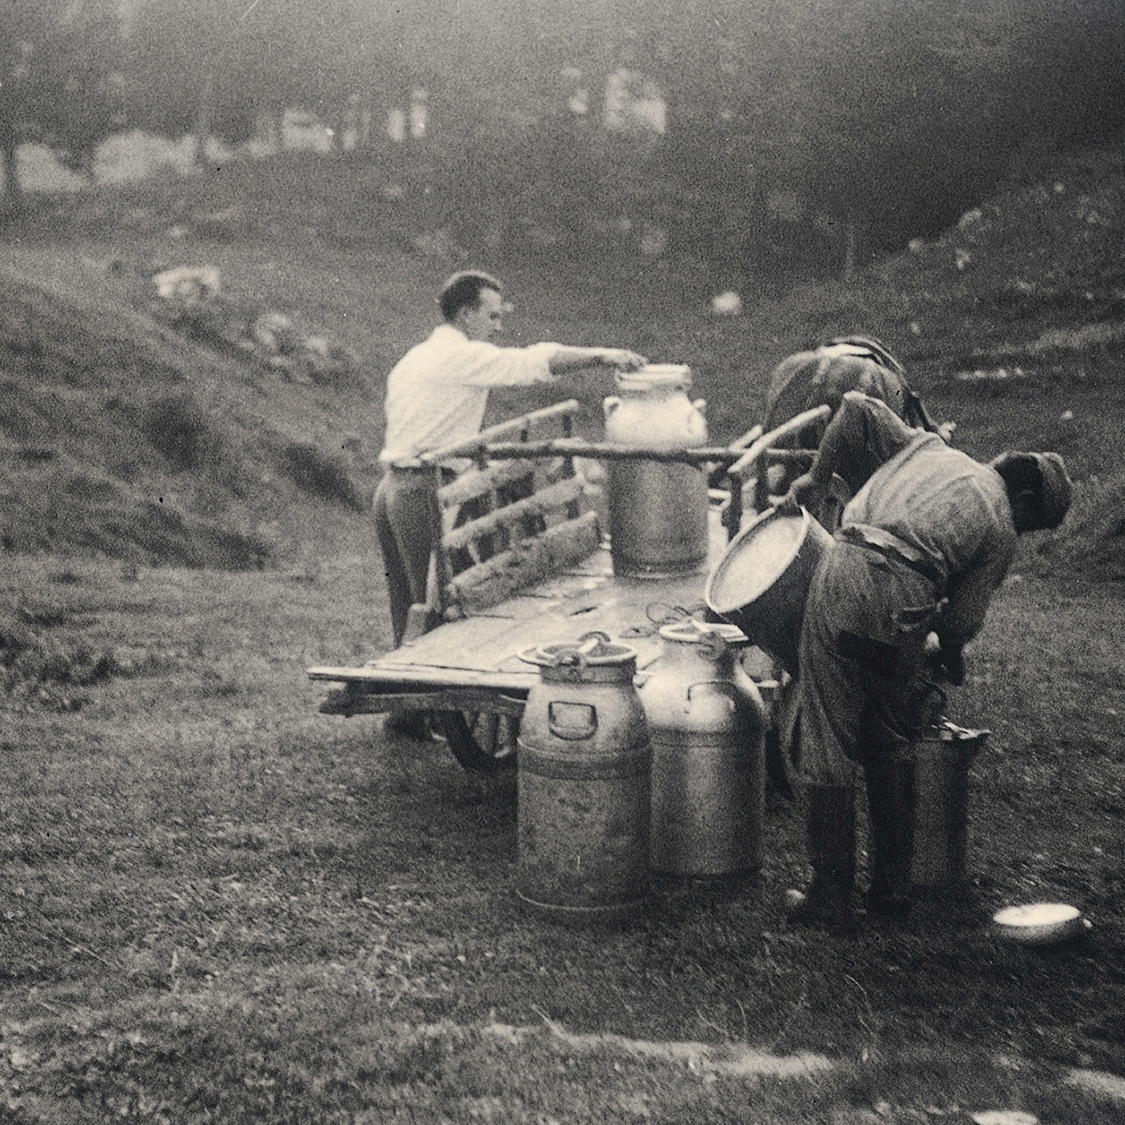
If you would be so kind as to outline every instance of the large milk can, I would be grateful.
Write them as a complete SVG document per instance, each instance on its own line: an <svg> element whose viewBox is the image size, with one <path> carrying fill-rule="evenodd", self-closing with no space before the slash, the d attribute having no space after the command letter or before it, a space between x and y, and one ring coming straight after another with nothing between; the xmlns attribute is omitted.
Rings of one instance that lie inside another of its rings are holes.
<svg viewBox="0 0 1125 1125"><path fill-rule="evenodd" d="M968 844L968 774L971 763L984 744L990 732L986 730L968 730L943 720L924 730L913 745L915 805L912 880L915 886L930 889L954 888L965 881Z"/></svg>
<svg viewBox="0 0 1125 1125"><path fill-rule="evenodd" d="M658 873L704 878L737 878L755 874L760 866L764 811L766 710L759 690L741 666L739 646L746 638L735 626L687 621L661 627L662 654L638 690L647 718L652 746L652 866Z"/></svg>
<svg viewBox="0 0 1125 1125"><path fill-rule="evenodd" d="M631 577L657 578L698 572L705 567L708 554L707 482L702 467L640 458L610 461L607 471L611 554L615 575ZM702 446L708 438L702 400L690 401L691 371L684 365L651 365L634 372L619 372L616 379L618 394L604 399L605 439L616 444L670 450Z"/></svg>
<svg viewBox="0 0 1125 1125"><path fill-rule="evenodd" d="M528 906L555 921L612 924L641 911L649 892L649 847L651 751L645 717L633 681L636 670L636 650L613 642L604 634L590 634L580 642L547 644L522 656L540 667L540 678L528 694L518 739L517 896Z"/></svg>

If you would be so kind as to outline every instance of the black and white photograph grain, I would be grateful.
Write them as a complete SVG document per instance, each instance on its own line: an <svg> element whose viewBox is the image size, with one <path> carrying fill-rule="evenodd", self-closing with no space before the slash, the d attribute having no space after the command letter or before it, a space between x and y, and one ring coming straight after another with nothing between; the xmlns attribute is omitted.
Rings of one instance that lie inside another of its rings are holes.
<svg viewBox="0 0 1125 1125"><path fill-rule="evenodd" d="M1120 1125L1125 1113L1125 10L1121 0L0 0L0 1125Z"/></svg>

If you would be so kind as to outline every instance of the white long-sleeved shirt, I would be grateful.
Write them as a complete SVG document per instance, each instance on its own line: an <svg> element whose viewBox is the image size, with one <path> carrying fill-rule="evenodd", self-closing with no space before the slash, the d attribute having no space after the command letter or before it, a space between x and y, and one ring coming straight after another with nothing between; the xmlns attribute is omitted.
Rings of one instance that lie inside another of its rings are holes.
<svg viewBox="0 0 1125 1125"><path fill-rule="evenodd" d="M487 341L473 341L452 324L444 323L436 327L428 339L411 348L389 373L385 403L386 433L380 462L389 465L409 464L421 454L449 444L469 439L479 432L484 419L489 388L533 384L551 379L550 363L561 345L545 341L526 347L501 347Z"/></svg>

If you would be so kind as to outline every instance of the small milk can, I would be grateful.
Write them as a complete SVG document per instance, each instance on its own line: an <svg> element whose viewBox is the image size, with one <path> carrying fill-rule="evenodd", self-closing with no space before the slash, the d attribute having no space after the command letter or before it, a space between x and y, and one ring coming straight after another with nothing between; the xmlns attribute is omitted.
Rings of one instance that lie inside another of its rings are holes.
<svg viewBox="0 0 1125 1125"><path fill-rule="evenodd" d="M760 866L764 812L766 708L756 685L745 672L738 656L746 638L738 628L689 620L661 627L662 654L638 690L648 723L653 752L652 833L652 866L658 873L705 878L735 878L756 874Z"/></svg>
<svg viewBox="0 0 1125 1125"><path fill-rule="evenodd" d="M615 574L628 577L663 577L693 573L705 569L708 553L707 481L701 466L647 459L610 460L607 471L611 554ZM704 445L707 435L702 400L691 401L687 394L692 382L690 368L682 365L651 365L632 373L619 372L616 377L618 394L604 399L605 439L616 444L672 450Z"/></svg>
<svg viewBox="0 0 1125 1125"><path fill-rule="evenodd" d="M540 667L540 678L528 694L518 740L517 895L527 906L554 920L581 923L614 923L640 912L649 894L649 849L651 750L645 717L633 681L636 669L636 650L595 632L576 642L548 644L521 656Z"/></svg>

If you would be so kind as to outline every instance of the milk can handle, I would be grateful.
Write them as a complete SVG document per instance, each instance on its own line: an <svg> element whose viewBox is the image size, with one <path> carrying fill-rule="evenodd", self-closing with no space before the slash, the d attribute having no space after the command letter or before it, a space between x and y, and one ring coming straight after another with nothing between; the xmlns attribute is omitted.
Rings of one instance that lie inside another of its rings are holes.
<svg viewBox="0 0 1125 1125"><path fill-rule="evenodd" d="M610 643L611 639L609 635L600 631L591 631L581 636L579 647L572 652L560 656L555 663L559 666L577 666L584 669L588 663L588 656L603 643Z"/></svg>
<svg viewBox="0 0 1125 1125"><path fill-rule="evenodd" d="M548 727L552 735L564 741L588 741L594 737L598 728L597 710L593 705L567 701L553 701L548 703Z"/></svg>
<svg viewBox="0 0 1125 1125"><path fill-rule="evenodd" d="M731 647L728 641L718 629L712 628L707 624L692 618L690 624L699 637L699 651L701 656L710 661L717 662L729 652Z"/></svg>
<svg viewBox="0 0 1125 1125"><path fill-rule="evenodd" d="M617 396L609 396L604 399L603 404L604 413L607 418L621 405L621 399Z"/></svg>
<svg viewBox="0 0 1125 1125"><path fill-rule="evenodd" d="M710 687L719 689L719 693L728 696L727 701L732 712L736 709L738 689L727 680L707 680L699 681L688 686L686 693L685 713L690 710L693 690L702 687Z"/></svg>

